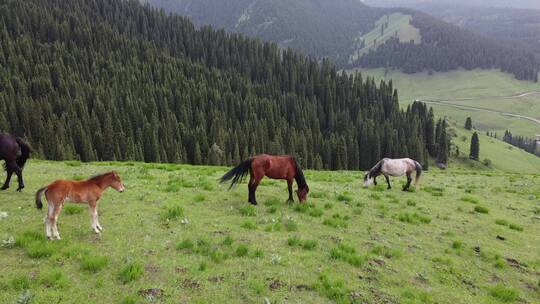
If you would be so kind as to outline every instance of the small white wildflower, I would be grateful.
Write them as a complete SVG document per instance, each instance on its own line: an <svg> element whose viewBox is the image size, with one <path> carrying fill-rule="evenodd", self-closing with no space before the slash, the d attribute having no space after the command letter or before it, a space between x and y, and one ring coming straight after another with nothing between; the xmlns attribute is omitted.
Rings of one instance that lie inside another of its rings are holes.
<svg viewBox="0 0 540 304"><path fill-rule="evenodd" d="M0 220L8 217L8 213L6 212L0 212Z"/></svg>
<svg viewBox="0 0 540 304"><path fill-rule="evenodd" d="M10 248L14 247L15 243L15 240L12 236L7 239L3 240L2 239L2 243L1 246L3 247Z"/></svg>
<svg viewBox="0 0 540 304"><path fill-rule="evenodd" d="M276 255L273 255L271 261L273 265L276 265L281 263L281 258L278 254L274 254Z"/></svg>

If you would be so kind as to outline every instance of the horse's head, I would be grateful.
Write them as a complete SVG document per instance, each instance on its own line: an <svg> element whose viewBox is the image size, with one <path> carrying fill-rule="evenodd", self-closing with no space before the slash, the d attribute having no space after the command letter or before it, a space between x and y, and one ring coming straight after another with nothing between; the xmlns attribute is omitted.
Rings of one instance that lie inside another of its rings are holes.
<svg viewBox="0 0 540 304"><path fill-rule="evenodd" d="M111 187L118 191L119 192L124 192L125 188L121 180L121 178L116 171L112 171L110 174L111 178L111 182L110 183Z"/></svg>
<svg viewBox="0 0 540 304"><path fill-rule="evenodd" d="M366 173L364 176L364 187L366 187L366 188L372 184L374 180L374 179L371 175L370 177L370 173Z"/></svg>
<svg viewBox="0 0 540 304"><path fill-rule="evenodd" d="M303 202L307 200L307 195L309 192L309 187L306 185L305 187L296 191L298 198L300 202Z"/></svg>

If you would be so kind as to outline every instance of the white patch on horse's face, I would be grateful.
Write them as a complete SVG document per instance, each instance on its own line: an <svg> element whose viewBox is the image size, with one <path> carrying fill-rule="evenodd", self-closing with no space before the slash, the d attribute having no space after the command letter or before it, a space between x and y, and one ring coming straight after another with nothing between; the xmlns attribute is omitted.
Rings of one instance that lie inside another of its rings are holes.
<svg viewBox="0 0 540 304"><path fill-rule="evenodd" d="M367 187L371 185L372 183L373 185L373 180L375 180L371 177L369 177L366 175L364 179L364 187Z"/></svg>

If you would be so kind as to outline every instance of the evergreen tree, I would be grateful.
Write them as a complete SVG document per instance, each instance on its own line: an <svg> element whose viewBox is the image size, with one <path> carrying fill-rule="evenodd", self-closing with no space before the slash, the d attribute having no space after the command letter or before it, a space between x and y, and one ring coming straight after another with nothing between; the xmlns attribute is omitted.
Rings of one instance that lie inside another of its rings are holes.
<svg viewBox="0 0 540 304"><path fill-rule="evenodd" d="M465 126L464 126L466 130L472 130L472 119L469 117L467 117L465 124Z"/></svg>
<svg viewBox="0 0 540 304"><path fill-rule="evenodd" d="M479 152L480 150L478 133L474 132L471 138L470 151L469 157L470 159L478 161L479 159Z"/></svg>

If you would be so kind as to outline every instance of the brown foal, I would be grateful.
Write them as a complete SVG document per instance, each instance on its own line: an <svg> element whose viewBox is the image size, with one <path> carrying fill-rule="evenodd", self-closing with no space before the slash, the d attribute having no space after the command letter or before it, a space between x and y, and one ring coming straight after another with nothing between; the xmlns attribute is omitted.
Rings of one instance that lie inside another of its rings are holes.
<svg viewBox="0 0 540 304"><path fill-rule="evenodd" d="M57 225L58 217L66 201L77 203L85 203L89 205L92 222L91 225L93 232L100 234L103 230L98 219L97 205L102 194L107 188L111 187L122 193L125 189L120 177L115 170L110 172L96 176L84 181L64 180L58 180L43 188L39 189L36 193L36 207L40 210L43 206L41 198L44 192L48 206L48 212L45 218L45 228L46 234L49 239L61 239L59 234Z"/></svg>

